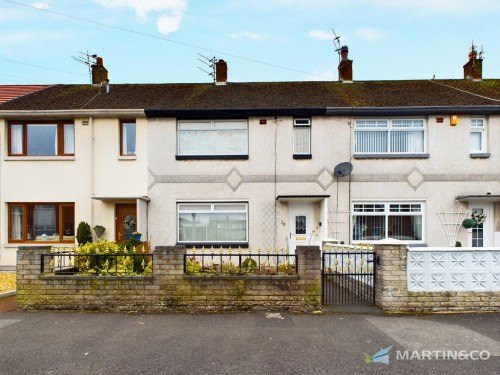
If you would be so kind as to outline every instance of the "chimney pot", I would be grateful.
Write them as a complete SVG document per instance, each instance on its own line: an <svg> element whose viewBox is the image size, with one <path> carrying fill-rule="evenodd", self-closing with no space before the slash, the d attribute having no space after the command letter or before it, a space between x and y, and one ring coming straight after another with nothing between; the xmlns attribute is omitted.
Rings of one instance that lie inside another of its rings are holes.
<svg viewBox="0 0 500 375"><path fill-rule="evenodd" d="M226 85L227 81L227 63L223 60L221 59L216 62L215 67L216 78L215 83L217 85Z"/></svg>
<svg viewBox="0 0 500 375"><path fill-rule="evenodd" d="M107 69L103 66L103 59L100 57L96 57L96 63L91 66L92 70L92 84L101 84L107 80L108 80L108 73Z"/></svg>

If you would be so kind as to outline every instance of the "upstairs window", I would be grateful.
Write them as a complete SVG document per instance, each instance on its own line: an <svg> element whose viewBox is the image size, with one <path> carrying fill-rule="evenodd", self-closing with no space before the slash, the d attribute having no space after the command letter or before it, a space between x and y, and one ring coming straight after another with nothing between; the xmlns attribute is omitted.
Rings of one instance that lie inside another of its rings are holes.
<svg viewBox="0 0 500 375"><path fill-rule="evenodd" d="M481 153L486 152L485 141L485 123L484 119L480 118L471 118L470 138L469 142L470 148L470 153Z"/></svg>
<svg viewBox="0 0 500 375"><path fill-rule="evenodd" d="M424 153L425 149L425 127L424 120L420 119L412 119L396 120L380 119L378 120L356 120L354 134L354 152L357 154L413 154Z"/></svg>
<svg viewBox="0 0 500 375"><path fill-rule="evenodd" d="M136 125L135 121L121 121L120 126L120 155L125 156L130 156L136 154Z"/></svg>
<svg viewBox="0 0 500 375"><path fill-rule="evenodd" d="M71 122L55 122L51 123L37 122L13 122L9 124L9 132L8 136L9 144L9 156L65 156L74 155L74 124Z"/></svg>
<svg viewBox="0 0 500 375"><path fill-rule="evenodd" d="M178 121L178 156L189 158L216 158L220 157L235 158L241 157L248 158L248 124L246 120L208 120L204 121Z"/></svg>
<svg viewBox="0 0 500 375"><path fill-rule="evenodd" d="M311 119L294 119L293 136L293 152L294 156L302 156L311 155Z"/></svg>
<svg viewBox="0 0 500 375"><path fill-rule="evenodd" d="M352 237L353 241L360 241L365 242L376 241L389 238L412 242L423 242L423 203L415 202L360 202L353 204L353 218Z"/></svg>

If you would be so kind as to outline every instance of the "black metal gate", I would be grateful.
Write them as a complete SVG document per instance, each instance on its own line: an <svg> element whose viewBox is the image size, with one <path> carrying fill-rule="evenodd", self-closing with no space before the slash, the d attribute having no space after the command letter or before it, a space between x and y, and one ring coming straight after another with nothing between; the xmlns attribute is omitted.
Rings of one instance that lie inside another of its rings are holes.
<svg viewBox="0 0 500 375"><path fill-rule="evenodd" d="M325 305L342 304L375 304L375 253L370 249L355 249L342 247L344 248L335 248L335 251L327 251L323 252L322 265L322 303Z"/></svg>

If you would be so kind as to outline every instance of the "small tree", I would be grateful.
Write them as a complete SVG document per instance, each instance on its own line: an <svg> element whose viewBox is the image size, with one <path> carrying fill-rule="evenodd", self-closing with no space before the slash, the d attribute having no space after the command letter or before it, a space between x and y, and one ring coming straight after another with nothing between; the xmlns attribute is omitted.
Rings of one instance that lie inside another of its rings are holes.
<svg viewBox="0 0 500 375"><path fill-rule="evenodd" d="M77 230L77 234L76 236L78 244L81 245L92 242L92 237L91 228L89 224L83 221L79 223Z"/></svg>

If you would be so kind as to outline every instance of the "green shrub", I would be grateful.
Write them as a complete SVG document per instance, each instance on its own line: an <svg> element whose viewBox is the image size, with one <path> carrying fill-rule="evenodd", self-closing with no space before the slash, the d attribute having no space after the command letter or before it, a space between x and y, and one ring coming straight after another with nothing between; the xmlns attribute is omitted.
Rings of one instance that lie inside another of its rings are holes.
<svg viewBox="0 0 500 375"><path fill-rule="evenodd" d="M250 272L254 271L257 267L257 262L253 259L249 257L242 262L242 263L241 267L243 272Z"/></svg>
<svg viewBox="0 0 500 375"><path fill-rule="evenodd" d="M91 243L93 241L92 237L91 228L89 224L85 222L81 221L83 222L80 222L77 228L77 233L76 238L79 245L83 245L87 243Z"/></svg>
<svg viewBox="0 0 500 375"><path fill-rule="evenodd" d="M465 229L469 229L477 225L475 221L471 218L467 218L463 220L462 225Z"/></svg>

